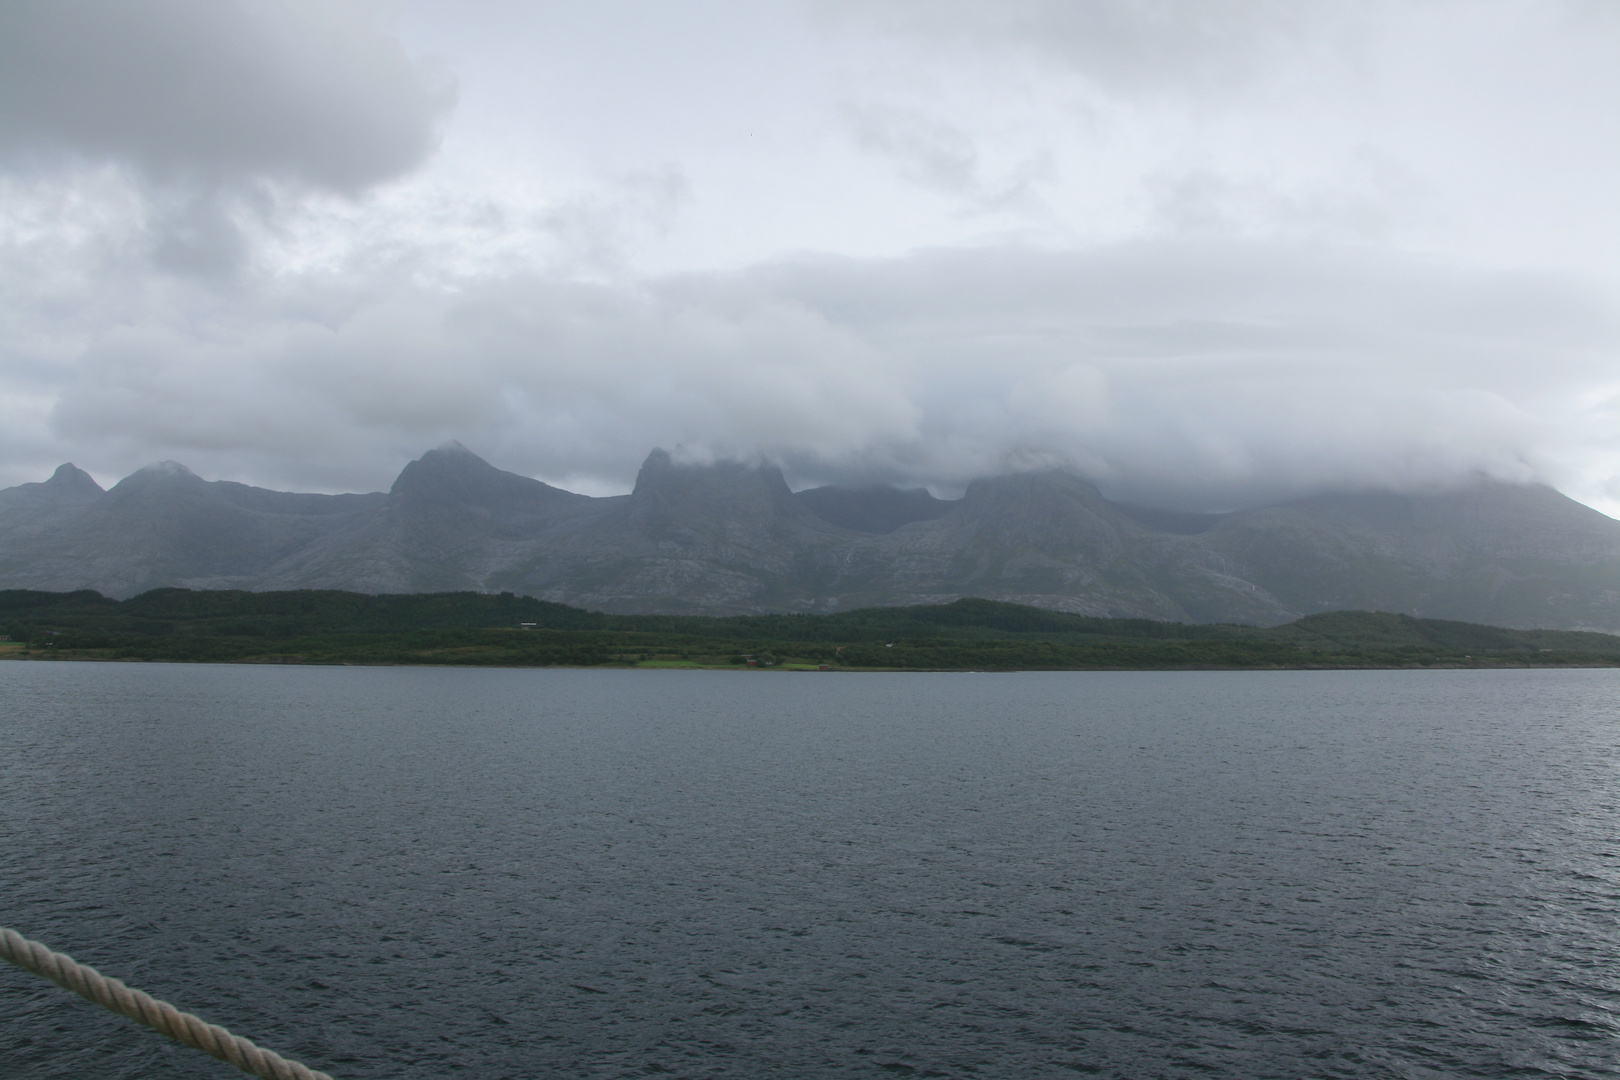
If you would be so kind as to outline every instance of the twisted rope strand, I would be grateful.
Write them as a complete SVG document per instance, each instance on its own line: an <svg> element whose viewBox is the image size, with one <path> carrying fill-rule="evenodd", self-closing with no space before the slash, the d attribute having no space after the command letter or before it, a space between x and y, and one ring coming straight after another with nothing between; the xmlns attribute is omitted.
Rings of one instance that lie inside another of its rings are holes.
<svg viewBox="0 0 1620 1080"><path fill-rule="evenodd" d="M248 1074L267 1080L333 1080L329 1075L284 1058L226 1030L132 988L38 942L32 941L5 927L0 927L0 958L62 986L107 1009L148 1026L173 1039L229 1063Z"/></svg>

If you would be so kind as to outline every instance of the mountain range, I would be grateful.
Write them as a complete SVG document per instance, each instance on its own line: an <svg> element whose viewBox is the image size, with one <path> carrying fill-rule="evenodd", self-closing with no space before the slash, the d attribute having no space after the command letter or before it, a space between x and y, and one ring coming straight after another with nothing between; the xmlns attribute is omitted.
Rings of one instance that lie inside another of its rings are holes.
<svg viewBox="0 0 1620 1080"><path fill-rule="evenodd" d="M409 462L387 493L328 495L281 492L201 478L172 461L141 469L107 490L69 463L46 481L0 490L0 589L89 590L123 598L154 588L277 590L317 588L379 593L467 591L510 592L602 611L713 614L821 612L979 597L1098 616L1273 625L1325 610L1363 609L1525 628L1620 630L1620 523L1547 487L1482 480L1444 491L1331 493L1225 514L1180 513L1110 501L1093 484L1057 470L975 480L959 500L939 500L923 489L819 487L794 493L776 467L728 462L690 466L654 450L629 495L592 498L498 469L456 443Z"/></svg>

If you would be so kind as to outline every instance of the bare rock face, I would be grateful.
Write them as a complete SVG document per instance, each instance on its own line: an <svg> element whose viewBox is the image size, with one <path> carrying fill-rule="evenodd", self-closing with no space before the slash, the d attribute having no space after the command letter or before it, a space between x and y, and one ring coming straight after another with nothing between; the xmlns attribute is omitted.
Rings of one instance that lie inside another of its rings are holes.
<svg viewBox="0 0 1620 1080"><path fill-rule="evenodd" d="M292 494L227 482L206 482L174 461L144 467L104 493L73 466L63 466L47 484L22 486L48 488L65 479L66 492L46 513L37 509L19 521L9 498L19 487L0 493L0 580L6 587L57 590L92 588L111 596L126 596L164 585L195 588L254 588L283 560L291 558L326 535L355 527L381 504L381 496Z"/></svg>
<svg viewBox="0 0 1620 1080"><path fill-rule="evenodd" d="M60 509L87 504L100 498L105 492L89 475L69 462L60 466L49 480L41 483L29 483L0 491L0 513L35 508L43 510Z"/></svg>
<svg viewBox="0 0 1620 1080"><path fill-rule="evenodd" d="M556 522L593 507L598 501L497 469L458 444L448 444L408 464L370 515L353 529L329 536L278 568L268 588L338 588L377 593L483 590L490 576L519 558Z"/></svg>
<svg viewBox="0 0 1620 1080"><path fill-rule="evenodd" d="M1224 515L1183 514L1110 502L1090 483L1057 471L976 480L959 501L891 488L789 490L777 468L739 463L681 464L660 450L649 456L630 495L592 499L497 469L455 443L407 464L388 493L330 496L285 493L201 479L175 463L149 466L104 492L82 471L64 464L49 481L0 491L0 588L91 589L122 597L160 586L257 589L336 588L365 592L512 591L605 611L715 614L839 610L869 605L945 602L970 595L1096 615L1204 622L1280 623L1316 611L1365 608L1512 626L1620 629L1620 524L1545 487L1488 483L1431 494L1331 494Z"/></svg>
<svg viewBox="0 0 1620 1080"><path fill-rule="evenodd" d="M833 550L852 534L804 510L793 497L778 468L726 462L705 466L677 464L664 451L654 451L644 463L630 496L597 500L599 510L559 525L537 545L536 558L500 579L502 588L599 610L704 613L802 609L798 587L816 553Z"/></svg>
<svg viewBox="0 0 1620 1080"><path fill-rule="evenodd" d="M1620 523L1545 486L1481 482L1463 489L1420 495L1385 493L1330 494L1231 515L1205 534L1208 543L1243 577L1260 583L1291 609L1306 614L1348 608L1395 611L1503 625L1608 629L1620 624Z"/></svg>
<svg viewBox="0 0 1620 1080"><path fill-rule="evenodd" d="M938 518L951 509L951 501L937 499L925 489L901 489L878 485L859 488L843 488L831 486L809 489L795 493L795 499L817 516L826 521L852 531L871 534L888 534L906 524Z"/></svg>

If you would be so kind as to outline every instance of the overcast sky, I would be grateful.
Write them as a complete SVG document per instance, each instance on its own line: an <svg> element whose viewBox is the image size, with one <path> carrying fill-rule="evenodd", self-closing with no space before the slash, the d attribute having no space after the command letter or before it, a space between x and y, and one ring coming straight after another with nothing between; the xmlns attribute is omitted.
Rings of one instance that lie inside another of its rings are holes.
<svg viewBox="0 0 1620 1080"><path fill-rule="evenodd" d="M594 494L626 490L648 449L779 461L794 483L897 481L950 493L973 476L1057 465L1136 501L1219 509L1332 487L1444 485L1478 475L1547 482L1612 514L1620 512L1620 9L1612 0L826 0L346 3L341 0L13 0L0 9L0 486L41 479L70 459L107 484L151 460L178 459L207 477L312 491L385 489L406 461L453 437L499 466Z"/></svg>

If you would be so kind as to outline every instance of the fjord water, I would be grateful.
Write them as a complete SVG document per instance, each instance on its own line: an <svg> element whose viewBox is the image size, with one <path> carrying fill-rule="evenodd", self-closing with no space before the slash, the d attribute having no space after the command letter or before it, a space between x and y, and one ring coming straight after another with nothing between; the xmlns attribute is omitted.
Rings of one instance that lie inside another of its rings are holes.
<svg viewBox="0 0 1620 1080"><path fill-rule="evenodd" d="M1613 1076L1620 1065L1620 674L1615 671L903 674L181 666L19 662L0 665L0 922L343 1080L423 1077L1428 1077ZM0 966L0 1073L13 1079L239 1076L18 970Z"/></svg>

